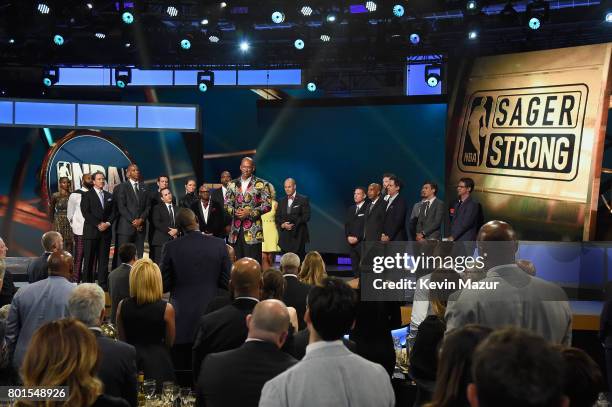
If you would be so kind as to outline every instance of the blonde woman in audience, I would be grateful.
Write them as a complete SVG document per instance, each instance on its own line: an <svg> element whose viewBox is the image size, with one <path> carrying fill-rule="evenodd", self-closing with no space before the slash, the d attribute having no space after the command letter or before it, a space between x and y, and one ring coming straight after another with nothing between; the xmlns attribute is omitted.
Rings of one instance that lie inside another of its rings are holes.
<svg viewBox="0 0 612 407"><path fill-rule="evenodd" d="M276 198L276 192L274 187L270 182L269 187L269 191L271 199L271 210L261 216L264 240L262 246L262 270L266 270L272 267L274 263L274 257L277 252L280 252L280 247L278 246L279 236L275 221L275 217L278 205Z"/></svg>
<svg viewBox="0 0 612 407"><path fill-rule="evenodd" d="M143 371L146 379L156 379L159 388L163 381L175 381L174 370L169 350L173 345L175 337L175 314L173 306L162 299L163 289L161 273L158 266L150 259L143 258L135 262L131 270L129 280L129 287L130 297L123 300L118 304L117 315L118 333L120 339L136 347L138 369Z"/></svg>
<svg viewBox="0 0 612 407"><path fill-rule="evenodd" d="M33 336L26 353L21 370L23 385L27 388L35 386L47 387L64 386L68 388L65 401L18 401L15 405L20 407L25 406L41 406L50 407L54 406L71 407L126 407L130 405L125 400L104 395L102 382L96 377L96 370L98 362L98 346L94 334L83 324L75 319L69 318L50 322L40 327Z"/></svg>
<svg viewBox="0 0 612 407"><path fill-rule="evenodd" d="M319 252L315 251L311 251L306 255L302 264L300 272L298 276L301 282L307 284L320 286L322 282L327 276L325 268L325 264Z"/></svg>

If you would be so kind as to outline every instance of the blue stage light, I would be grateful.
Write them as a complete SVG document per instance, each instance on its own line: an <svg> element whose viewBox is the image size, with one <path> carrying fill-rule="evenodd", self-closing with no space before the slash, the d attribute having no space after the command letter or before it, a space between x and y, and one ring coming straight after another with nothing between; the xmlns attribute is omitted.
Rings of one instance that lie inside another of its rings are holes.
<svg viewBox="0 0 612 407"><path fill-rule="evenodd" d="M55 84L59 81L59 70L56 66L52 68L44 68L43 71L43 81L42 79L43 84L47 87L49 87Z"/></svg>
<svg viewBox="0 0 612 407"><path fill-rule="evenodd" d="M401 17L404 15L405 11L404 7L402 6L403 5L397 4L393 6L393 14L397 17Z"/></svg>
<svg viewBox="0 0 612 407"><path fill-rule="evenodd" d="M250 44L246 41L242 41L239 46L241 51L243 52L247 52L249 50L250 46Z"/></svg>
<svg viewBox="0 0 612 407"><path fill-rule="evenodd" d="M285 18L285 14L279 11L274 11L271 16L272 21L277 24L284 22Z"/></svg>
<svg viewBox="0 0 612 407"><path fill-rule="evenodd" d="M189 50L191 47L191 42L187 39L182 39L180 43L181 48L185 50Z"/></svg>
<svg viewBox="0 0 612 407"><path fill-rule="evenodd" d="M332 23L336 21L336 15L332 13L326 16L326 21Z"/></svg>
<svg viewBox="0 0 612 407"><path fill-rule="evenodd" d="M307 90L311 92L317 91L316 90L317 88L315 83L313 82L309 82L307 85Z"/></svg>
<svg viewBox="0 0 612 407"><path fill-rule="evenodd" d="M472 11L477 9L477 2L473 0L471 0L466 3L466 9Z"/></svg>
<svg viewBox="0 0 612 407"><path fill-rule="evenodd" d="M302 50L304 48L305 44L303 40L301 39L296 39L294 43L294 47L299 50Z"/></svg>
<svg viewBox="0 0 612 407"><path fill-rule="evenodd" d="M478 37L478 32L474 30L472 30L468 32L468 39L472 40L476 40Z"/></svg>
<svg viewBox="0 0 612 407"><path fill-rule="evenodd" d="M607 12L605 16L605 22L608 23L612 23L612 12Z"/></svg>
<svg viewBox="0 0 612 407"><path fill-rule="evenodd" d="M420 40L420 35L417 33L412 33L411 35L410 33L409 39L412 44L415 45L419 44L421 39Z"/></svg>
<svg viewBox="0 0 612 407"><path fill-rule="evenodd" d="M531 17L528 24L530 29L535 30L539 29L541 25L541 22L539 18L537 17Z"/></svg>
<svg viewBox="0 0 612 407"><path fill-rule="evenodd" d="M58 46L62 46L64 43L64 38L62 35L58 34L56 34L53 38L53 42Z"/></svg>
<svg viewBox="0 0 612 407"><path fill-rule="evenodd" d="M122 21L126 24L132 24L134 21L134 16L131 12L127 11L124 11L122 14Z"/></svg>
<svg viewBox="0 0 612 407"><path fill-rule="evenodd" d="M201 92L206 92L208 89L208 87L206 83L200 83L198 86L198 90Z"/></svg>

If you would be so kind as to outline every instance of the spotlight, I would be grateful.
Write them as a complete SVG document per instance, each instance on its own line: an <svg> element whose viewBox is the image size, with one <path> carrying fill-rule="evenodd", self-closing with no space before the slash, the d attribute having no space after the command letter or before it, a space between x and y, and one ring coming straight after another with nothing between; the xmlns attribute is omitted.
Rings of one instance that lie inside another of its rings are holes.
<svg viewBox="0 0 612 407"><path fill-rule="evenodd" d="M43 84L47 87L49 87L55 84L59 81L59 69L57 68L45 68L43 71Z"/></svg>
<svg viewBox="0 0 612 407"><path fill-rule="evenodd" d="M205 92L214 85L214 73L215 72L207 70L209 71L202 71L197 73L197 78L198 90L201 92Z"/></svg>
<svg viewBox="0 0 612 407"><path fill-rule="evenodd" d="M300 11L303 16L308 16L312 15L313 11L313 10L310 6L306 5L302 7Z"/></svg>
<svg viewBox="0 0 612 407"><path fill-rule="evenodd" d="M332 13L331 13L326 16L326 21L332 23L336 21L336 15Z"/></svg>
<svg viewBox="0 0 612 407"><path fill-rule="evenodd" d="M304 48L305 44L303 40L301 39L296 39L294 42L294 47L299 50L302 50Z"/></svg>
<svg viewBox="0 0 612 407"><path fill-rule="evenodd" d="M220 5L221 8L223 8L227 7L227 3L225 2L221 2Z"/></svg>
<svg viewBox="0 0 612 407"><path fill-rule="evenodd" d="M40 14L49 14L50 10L50 8L47 3L42 2L37 4L37 9Z"/></svg>
<svg viewBox="0 0 612 407"><path fill-rule="evenodd" d="M100 39L104 39L106 38L106 34L105 34L101 32L96 32L95 35L96 38Z"/></svg>
<svg viewBox="0 0 612 407"><path fill-rule="evenodd" d="M539 29L541 25L541 22L539 18L537 17L531 17L529 20L528 25L530 29L535 30Z"/></svg>
<svg viewBox="0 0 612 407"><path fill-rule="evenodd" d="M317 88L315 83L313 82L309 82L306 87L308 91L312 92L316 91Z"/></svg>
<svg viewBox="0 0 612 407"><path fill-rule="evenodd" d="M125 88L131 81L131 69L129 68L115 68L115 83L118 88Z"/></svg>
<svg viewBox="0 0 612 407"><path fill-rule="evenodd" d="M171 17L176 17L178 14L179 13L177 8L174 6L168 6L166 10L166 13Z"/></svg>
<svg viewBox="0 0 612 407"><path fill-rule="evenodd" d="M93 4L89 2L87 4L86 2L86 6L89 10L93 9Z"/></svg>
<svg viewBox="0 0 612 407"><path fill-rule="evenodd" d="M376 2L372 1L367 1L365 5L366 9L371 12L375 12L377 10L377 6Z"/></svg>
<svg viewBox="0 0 612 407"><path fill-rule="evenodd" d="M410 33L409 39L412 44L415 45L419 44L421 39L419 34L417 33L412 33L411 35Z"/></svg>
<svg viewBox="0 0 612 407"><path fill-rule="evenodd" d="M273 23L279 24L285 21L285 14L279 11L274 11L271 15L271 19Z"/></svg>
<svg viewBox="0 0 612 407"><path fill-rule="evenodd" d="M476 1L474 0L468 0L466 4L466 9L470 11L474 11L477 10L478 5Z"/></svg>
<svg viewBox="0 0 612 407"><path fill-rule="evenodd" d="M607 12L605 15L605 22L608 23L612 23L612 12Z"/></svg>
<svg viewBox="0 0 612 407"><path fill-rule="evenodd" d="M14 38L10 38L8 42L10 43L8 44L13 44L15 43L15 39Z"/></svg>
<svg viewBox="0 0 612 407"><path fill-rule="evenodd" d="M62 35L58 34L56 34L55 36L54 34L53 40L54 44L58 46L62 46L64 43L64 38Z"/></svg>
<svg viewBox="0 0 612 407"><path fill-rule="evenodd" d="M402 17L404 15L405 11L404 7L402 5L398 4L397 4L393 6L393 12L394 16L398 17Z"/></svg>
<svg viewBox="0 0 612 407"><path fill-rule="evenodd" d="M131 43L130 42L126 42L124 45L125 48L129 48L131 47Z"/></svg>
<svg viewBox="0 0 612 407"><path fill-rule="evenodd" d="M207 25L209 24L209 20L205 18L201 20L201 25Z"/></svg>
<svg viewBox="0 0 612 407"><path fill-rule="evenodd" d="M437 86L441 83L442 65L427 65L425 68L425 80L428 86L433 88Z"/></svg>
<svg viewBox="0 0 612 407"><path fill-rule="evenodd" d="M210 31L207 35L208 39L210 43L218 43L220 40L220 33L216 31Z"/></svg>
<svg viewBox="0 0 612 407"><path fill-rule="evenodd" d="M188 50L191 48L191 44L190 40L185 38L181 40L180 45L183 50Z"/></svg>
<svg viewBox="0 0 612 407"><path fill-rule="evenodd" d="M122 21L126 24L132 24L134 21L134 15L129 11L124 11L122 14Z"/></svg>
<svg viewBox="0 0 612 407"><path fill-rule="evenodd" d="M244 41L241 41L239 47L242 52L247 52L249 49L250 48L250 44L246 41L242 40Z"/></svg>
<svg viewBox="0 0 612 407"><path fill-rule="evenodd" d="M331 39L330 35L326 34L322 34L320 37L320 40L324 42L329 42Z"/></svg>
<svg viewBox="0 0 612 407"><path fill-rule="evenodd" d="M472 40L476 40L478 37L478 32L475 30L470 30L468 33L468 39Z"/></svg>

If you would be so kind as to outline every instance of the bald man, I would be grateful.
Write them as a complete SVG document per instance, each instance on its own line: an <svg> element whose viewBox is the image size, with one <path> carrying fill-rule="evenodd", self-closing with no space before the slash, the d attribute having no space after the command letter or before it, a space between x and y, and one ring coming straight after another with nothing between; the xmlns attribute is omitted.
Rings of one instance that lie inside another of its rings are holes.
<svg viewBox="0 0 612 407"><path fill-rule="evenodd" d="M6 342L13 366L17 371L20 367L28 345L33 334L38 328L48 322L69 316L68 302L76 284L69 282L72 275L73 259L69 252L57 251L50 254L48 261L48 271L49 277L21 288L14 296L7 321L6 332Z"/></svg>
<svg viewBox="0 0 612 407"><path fill-rule="evenodd" d="M198 192L199 199L192 204L190 209L192 209L197 217L200 231L206 234L221 238L225 238L225 217L223 207L222 205L212 199L209 188L204 184L199 187Z"/></svg>
<svg viewBox="0 0 612 407"><path fill-rule="evenodd" d="M239 348L219 353L209 354L203 362L197 385L198 405L205 405L209 407L227 407L258 406L262 388L266 382L296 364L297 360L280 350L288 336L289 314L285 304L277 300L265 300L256 305L252 314L246 316L246 325L248 329L248 335L246 340ZM240 391L236 391L236 384L240 384Z"/></svg>
<svg viewBox="0 0 612 407"><path fill-rule="evenodd" d="M278 206L275 217L275 221L279 232L279 245L283 254L290 252L296 253L303 261L305 255L305 246L309 241L309 232L307 223L310 219L310 206L308 197L297 193L297 186L296 181L292 178L287 178L284 182L284 188L286 196L280 200Z"/></svg>
<svg viewBox="0 0 612 407"><path fill-rule="evenodd" d="M460 294L457 301L449 304L446 312L447 332L470 323L480 324L496 329L509 325L528 329L542 336L551 342L569 346L571 342L571 324L572 316L566 294L559 286L528 274L517 265L515 257L518 250L518 244L514 230L507 222L494 220L482 226L478 234L478 254L484 258L486 277L478 282L474 287L466 288Z"/></svg>
<svg viewBox="0 0 612 407"><path fill-rule="evenodd" d="M367 195L370 202L366 210L366 216L364 228L364 240L373 242L380 241L383 230L383 223L385 214L386 204L387 203L381 196L381 185L376 183L372 183L368 186Z"/></svg>
<svg viewBox="0 0 612 407"><path fill-rule="evenodd" d="M259 262L251 258L242 258L234 263L231 273L229 287L234 299L231 304L203 316L199 322L193 347L193 371L196 380L200 370L201 363L208 354L237 348L245 341L248 332L245 323L246 316L251 313L259 301L262 284L262 274Z"/></svg>

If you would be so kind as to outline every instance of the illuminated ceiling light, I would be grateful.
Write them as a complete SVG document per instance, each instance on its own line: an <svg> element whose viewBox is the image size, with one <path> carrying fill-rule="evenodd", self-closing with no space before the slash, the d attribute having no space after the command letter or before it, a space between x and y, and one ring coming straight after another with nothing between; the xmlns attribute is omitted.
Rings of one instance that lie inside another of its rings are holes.
<svg viewBox="0 0 612 407"><path fill-rule="evenodd" d="M59 81L59 69L57 68L45 68L43 71L43 84L47 87L49 87L55 84Z"/></svg>
<svg viewBox="0 0 612 407"><path fill-rule="evenodd" d="M311 16L313 12L313 10L310 6L306 5L302 7L300 11L303 16Z"/></svg>
<svg viewBox="0 0 612 407"><path fill-rule="evenodd" d="M272 21L277 24L279 24L285 21L285 14L279 11L274 11L271 16Z"/></svg>
<svg viewBox="0 0 612 407"><path fill-rule="evenodd" d="M93 4L89 2L87 4L86 2L86 6L89 10L93 9Z"/></svg>
<svg viewBox="0 0 612 407"><path fill-rule="evenodd" d="M62 35L58 34L56 34L55 36L54 34L53 40L54 44L58 46L62 46L64 43L64 38Z"/></svg>
<svg viewBox="0 0 612 407"><path fill-rule="evenodd" d="M537 17L531 17L529 20L528 25L530 29L535 30L539 29L541 25L541 22L539 18Z"/></svg>
<svg viewBox="0 0 612 407"><path fill-rule="evenodd" d="M37 8L38 12L41 14L49 14L50 10L50 6L49 8L48 4L44 3L40 2L42 3L38 3Z"/></svg>
<svg viewBox="0 0 612 407"><path fill-rule="evenodd" d="M320 37L320 40L324 42L329 42L331 39L330 35L326 34L322 34Z"/></svg>
<svg viewBox="0 0 612 407"><path fill-rule="evenodd" d="M134 21L134 15L129 11L124 11L122 14L122 21L126 24L132 24Z"/></svg>
<svg viewBox="0 0 612 407"><path fill-rule="evenodd" d="M14 38L10 38L8 42L10 43L8 44L13 44L15 43L15 39Z"/></svg>
<svg viewBox="0 0 612 407"><path fill-rule="evenodd" d="M294 47L299 50L302 50L304 48L305 44L303 40L301 39L296 39L294 42Z"/></svg>
<svg viewBox="0 0 612 407"><path fill-rule="evenodd" d="M197 80L198 90L201 92L205 92L209 89L214 85L214 73L215 72L207 70L209 71L202 71L197 73Z"/></svg>
<svg viewBox="0 0 612 407"><path fill-rule="evenodd" d="M376 2L372 1L367 1L365 5L365 6L368 11L373 12L377 10L377 6Z"/></svg>
<svg viewBox="0 0 612 407"><path fill-rule="evenodd" d="M126 42L124 45L125 48L129 48L131 47L131 43L130 42Z"/></svg>
<svg viewBox="0 0 612 407"><path fill-rule="evenodd" d="M191 48L191 44L190 40L185 38L181 40L180 45L183 50L188 50Z"/></svg>
<svg viewBox="0 0 612 407"><path fill-rule="evenodd" d="M201 20L201 25L207 25L209 24L209 20L205 18Z"/></svg>
<svg viewBox="0 0 612 407"><path fill-rule="evenodd" d="M97 32L96 34L95 32L95 37L99 39L104 39L106 38L106 34L105 34L101 32Z"/></svg>
<svg viewBox="0 0 612 407"><path fill-rule="evenodd" d="M425 68L425 79L428 86L433 88L439 85L441 81L442 67L441 65L427 65Z"/></svg>
<svg viewBox="0 0 612 407"><path fill-rule="evenodd" d="M393 12L394 16L398 17L402 17L404 15L405 11L404 7L402 5L398 4L397 4L393 6Z"/></svg>
<svg viewBox="0 0 612 407"><path fill-rule="evenodd" d="M116 68L115 71L115 83L117 87L121 88L125 88L131 81L131 69L129 68Z"/></svg>
<svg viewBox="0 0 612 407"><path fill-rule="evenodd" d="M179 12L177 8L174 6L168 6L166 10L166 13L171 17L175 17L177 16Z"/></svg>
<svg viewBox="0 0 612 407"><path fill-rule="evenodd" d="M612 12L607 12L605 15L605 22L608 23L612 23Z"/></svg>
<svg viewBox="0 0 612 407"><path fill-rule="evenodd" d="M411 35L410 33L409 39L412 44L415 45L419 44L421 39L419 34L417 33L412 33Z"/></svg>
<svg viewBox="0 0 612 407"><path fill-rule="evenodd" d="M475 30L470 30L468 33L468 39L472 40L476 40L478 37L478 32Z"/></svg>
<svg viewBox="0 0 612 407"><path fill-rule="evenodd" d="M210 31L212 32L208 33L208 39L210 43L218 43L220 40L220 34L214 31Z"/></svg>
<svg viewBox="0 0 612 407"><path fill-rule="evenodd" d="M332 23L336 21L336 15L332 13L331 13L326 16L326 21Z"/></svg>
<svg viewBox="0 0 612 407"><path fill-rule="evenodd" d="M239 47L242 52L247 52L249 50L250 46L251 45L247 42L249 41L241 41Z"/></svg>
<svg viewBox="0 0 612 407"><path fill-rule="evenodd" d="M221 8L223 8L227 7L227 3L225 2L221 2L220 5Z"/></svg>
<svg viewBox="0 0 612 407"><path fill-rule="evenodd" d="M477 2L474 0L469 0L466 4L466 9L472 11L476 10L478 5L477 6Z"/></svg>
<svg viewBox="0 0 612 407"><path fill-rule="evenodd" d="M315 83L313 82L309 82L306 87L308 91L312 92L316 91L317 88Z"/></svg>

